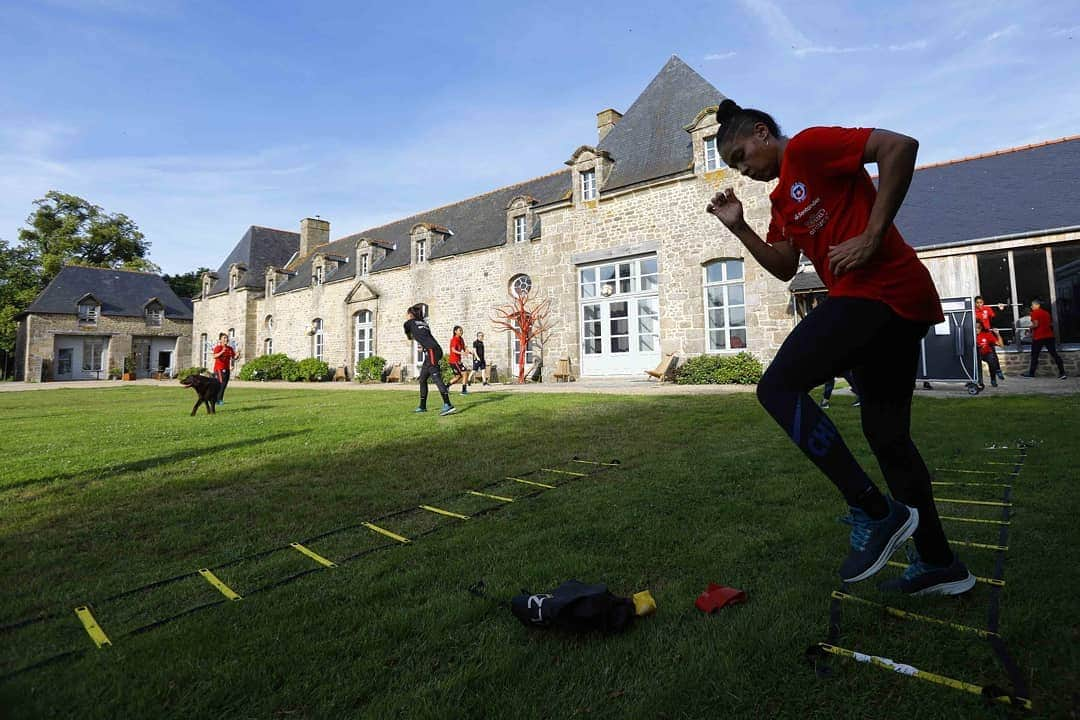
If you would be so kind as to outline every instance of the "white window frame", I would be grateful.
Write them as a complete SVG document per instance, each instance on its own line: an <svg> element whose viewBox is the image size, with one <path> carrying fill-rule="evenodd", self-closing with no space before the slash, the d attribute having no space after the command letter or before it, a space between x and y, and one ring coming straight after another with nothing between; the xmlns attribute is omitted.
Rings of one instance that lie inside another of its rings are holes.
<svg viewBox="0 0 1080 720"><path fill-rule="evenodd" d="M206 368L208 365L210 354L210 345L207 333L202 333L200 337L200 366Z"/></svg>
<svg viewBox="0 0 1080 720"><path fill-rule="evenodd" d="M521 243L527 241L526 215L518 215L513 218L514 224L514 239L515 243Z"/></svg>
<svg viewBox="0 0 1080 720"><path fill-rule="evenodd" d="M374 336L373 313L365 309L357 312L354 317L354 348L355 362L374 356Z"/></svg>
<svg viewBox="0 0 1080 720"><path fill-rule="evenodd" d="M235 290L237 286L239 273L235 270L231 270L229 278L229 291L231 292Z"/></svg>
<svg viewBox="0 0 1080 720"><path fill-rule="evenodd" d="M362 276L366 276L369 271L369 254L364 254L360 256L360 263L359 274Z"/></svg>
<svg viewBox="0 0 1080 720"><path fill-rule="evenodd" d="M98 323L100 306L95 303L80 303L77 308L78 314L78 319L79 323L94 324Z"/></svg>
<svg viewBox="0 0 1080 720"><path fill-rule="evenodd" d="M147 325L153 327L161 327L163 323L164 313L163 308L159 307L148 307L145 312Z"/></svg>
<svg viewBox="0 0 1080 720"><path fill-rule="evenodd" d="M318 360L324 360L325 344L324 323L321 318L317 318L311 322L314 330L312 338L312 357Z"/></svg>
<svg viewBox="0 0 1080 720"><path fill-rule="evenodd" d="M590 201L596 199L597 195L596 184L596 174L595 169L581 171L581 193L583 201Z"/></svg>
<svg viewBox="0 0 1080 720"><path fill-rule="evenodd" d="M417 263L421 263L426 262L427 258L426 253L426 240L422 239L416 240L416 259Z"/></svg>
<svg viewBox="0 0 1080 720"><path fill-rule="evenodd" d="M268 331L272 333L274 329L274 322L272 314L268 314L264 320L264 328Z"/></svg>
<svg viewBox="0 0 1080 720"><path fill-rule="evenodd" d="M264 339L264 345L263 347L264 355L269 355L273 354L273 337L268 337Z"/></svg>
<svg viewBox="0 0 1080 720"><path fill-rule="evenodd" d="M732 354L749 350L749 337L747 325L747 307L745 294L746 274L746 262L739 258L718 258L702 266L703 305L705 325L705 352L709 354ZM710 307L708 290L715 287L724 288L724 306ZM742 286L743 303L730 304L727 288L736 285ZM743 347L731 348L731 330L742 330L745 338ZM722 268L721 281L708 282L708 268L717 264ZM724 333L725 348L712 348L712 333L716 330ZM733 307L743 309L743 324L732 326L730 312ZM719 310L723 312L724 327L712 327L710 311ZM738 262L741 266L741 273L739 278L732 279L728 277L728 262Z"/></svg>
<svg viewBox="0 0 1080 720"><path fill-rule="evenodd" d="M721 169L726 166L720 156L717 141L717 135L704 138L704 148L705 172L709 172Z"/></svg>
<svg viewBox="0 0 1080 720"><path fill-rule="evenodd" d="M267 278L266 293L268 297L273 295L275 290L275 278L272 276Z"/></svg>
<svg viewBox="0 0 1080 720"><path fill-rule="evenodd" d="M88 337L83 339L82 372L101 372L103 364L104 356L105 340L100 337Z"/></svg>
<svg viewBox="0 0 1080 720"><path fill-rule="evenodd" d="M312 280L313 284L317 286L323 284L325 275L324 272L324 266L320 265L316 265L313 271L313 276Z"/></svg>

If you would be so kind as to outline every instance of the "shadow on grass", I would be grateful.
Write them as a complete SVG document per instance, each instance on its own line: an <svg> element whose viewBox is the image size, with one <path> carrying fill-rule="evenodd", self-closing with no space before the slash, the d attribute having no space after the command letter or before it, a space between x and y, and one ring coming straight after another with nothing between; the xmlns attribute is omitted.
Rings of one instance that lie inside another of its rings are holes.
<svg viewBox="0 0 1080 720"><path fill-rule="evenodd" d="M39 484L47 484L59 481L83 478L95 478L101 475L138 472L166 464L193 458L198 458L227 450L266 443L301 434L301 430L291 432L284 432L257 438L252 438L206 447L199 447L112 466L107 466L36 478L32 478L0 486L0 493Z"/></svg>

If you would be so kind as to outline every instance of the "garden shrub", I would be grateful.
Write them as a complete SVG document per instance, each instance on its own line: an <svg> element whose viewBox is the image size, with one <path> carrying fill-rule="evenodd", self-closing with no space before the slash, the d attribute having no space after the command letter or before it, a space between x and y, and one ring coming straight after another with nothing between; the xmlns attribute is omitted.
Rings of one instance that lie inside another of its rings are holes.
<svg viewBox="0 0 1080 720"><path fill-rule="evenodd" d="M329 379L330 369L326 362L315 358L306 358L296 363L296 372L294 377L286 378L293 381L320 382Z"/></svg>
<svg viewBox="0 0 1080 720"><path fill-rule="evenodd" d="M763 371L761 363L749 352L741 352L735 355L703 355L691 358L676 371L676 383L685 385L706 384L756 384L761 378Z"/></svg>
<svg viewBox="0 0 1080 720"><path fill-rule="evenodd" d="M380 380L383 371L386 364L386 360L378 356L372 356L361 360L357 365L355 370L354 379L361 382L370 382Z"/></svg>
<svg viewBox="0 0 1080 720"><path fill-rule="evenodd" d="M239 380L252 380L263 381L289 379L286 375L295 373L296 361L281 352L257 357L249 361L242 367L237 376Z"/></svg>

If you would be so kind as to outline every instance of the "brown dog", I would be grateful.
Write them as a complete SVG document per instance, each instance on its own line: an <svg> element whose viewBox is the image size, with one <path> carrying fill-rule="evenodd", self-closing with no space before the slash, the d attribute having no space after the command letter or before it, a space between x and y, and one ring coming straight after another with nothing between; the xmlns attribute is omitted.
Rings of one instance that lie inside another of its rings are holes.
<svg viewBox="0 0 1080 720"><path fill-rule="evenodd" d="M195 415L200 404L205 403L208 414L215 414L217 401L220 394L221 385L216 378L195 374L187 377L180 381L181 385L194 389L198 398L191 412L191 416Z"/></svg>

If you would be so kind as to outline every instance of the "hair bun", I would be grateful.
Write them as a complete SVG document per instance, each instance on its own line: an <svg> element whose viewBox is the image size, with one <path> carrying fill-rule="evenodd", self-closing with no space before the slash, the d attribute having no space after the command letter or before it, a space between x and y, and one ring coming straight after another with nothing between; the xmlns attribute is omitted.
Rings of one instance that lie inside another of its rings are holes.
<svg viewBox="0 0 1080 720"><path fill-rule="evenodd" d="M725 98L720 104L716 112L716 120L722 126L726 126L736 114L743 110L737 103L729 98Z"/></svg>

